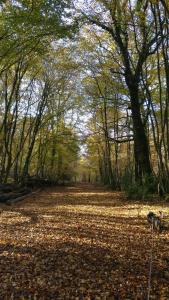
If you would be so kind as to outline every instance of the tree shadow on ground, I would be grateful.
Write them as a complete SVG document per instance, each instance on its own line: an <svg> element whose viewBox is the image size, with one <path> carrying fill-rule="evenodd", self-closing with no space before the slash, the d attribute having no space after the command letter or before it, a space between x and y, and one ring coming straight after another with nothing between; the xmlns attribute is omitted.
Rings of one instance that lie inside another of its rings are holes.
<svg viewBox="0 0 169 300"><path fill-rule="evenodd" d="M40 193L35 199L31 199L4 209L0 217L0 228L1 232L0 247L0 298L5 300L25 298L29 299L86 300L109 300L118 299L143 300L147 298L147 292L151 250L153 245L153 269L151 282L152 288L151 293L156 299L160 299L163 289L169 299L167 271L169 267L168 255L169 249L169 240L167 234L151 234L145 215L137 216L139 207L120 198L112 193L104 194L90 194L88 199L79 192L79 196L52 191L50 195L45 192Z"/></svg>
<svg viewBox="0 0 169 300"><path fill-rule="evenodd" d="M2 299L10 299L12 294L14 299L21 297L32 297L31 300L36 295L37 299L77 299L84 299L88 296L91 299L106 299L122 299L145 299L147 290L147 278L145 278L145 265L148 270L148 261L141 263L141 260L127 260L119 256L117 250L115 253L111 250L103 247L72 242L64 242L60 241L51 248L45 247L45 242L39 245L23 246L19 246L8 244L0 246L1 259L0 264L1 269L0 280L0 295ZM154 282L159 276L159 285L165 283L165 278L162 279L162 271L159 267L153 277Z"/></svg>

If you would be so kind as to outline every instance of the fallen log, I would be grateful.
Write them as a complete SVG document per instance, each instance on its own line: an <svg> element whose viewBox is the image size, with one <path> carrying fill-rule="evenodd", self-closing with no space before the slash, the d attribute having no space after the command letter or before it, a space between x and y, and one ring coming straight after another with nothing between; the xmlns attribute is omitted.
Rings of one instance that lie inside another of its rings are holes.
<svg viewBox="0 0 169 300"><path fill-rule="evenodd" d="M30 193L31 192L33 191L30 189L22 189L20 190L13 190L12 192L6 193L2 193L1 191L0 196L0 202L7 202L5 201L9 200L21 197Z"/></svg>
<svg viewBox="0 0 169 300"><path fill-rule="evenodd" d="M39 190L34 191L19 197L7 200L6 203L7 205L11 205L12 204L23 200L28 197L32 195L34 195L40 192L41 190L42 189L37 189Z"/></svg>
<svg viewBox="0 0 169 300"><path fill-rule="evenodd" d="M8 193L19 190L22 188L20 185L14 184L0 184L0 192L4 193Z"/></svg>

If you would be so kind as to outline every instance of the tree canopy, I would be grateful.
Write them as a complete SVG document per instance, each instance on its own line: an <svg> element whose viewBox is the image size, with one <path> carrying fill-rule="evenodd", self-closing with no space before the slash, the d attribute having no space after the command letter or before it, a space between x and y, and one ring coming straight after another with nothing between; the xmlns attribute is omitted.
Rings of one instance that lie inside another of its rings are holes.
<svg viewBox="0 0 169 300"><path fill-rule="evenodd" d="M1 1L0 6L1 21L0 68L0 130L1 146L0 163L1 182L5 182L9 180L22 181L28 174L50 178L52 180L80 180L99 181L109 185L116 189L124 189L129 185L141 190L144 196L147 191L157 191L157 184L161 193L168 192L169 180L169 74L168 41L169 26L168 21L169 6L166 1L153 1L149 0L137 1L98 0L94 1L30 1ZM142 186L146 186L147 190L143 190Z"/></svg>

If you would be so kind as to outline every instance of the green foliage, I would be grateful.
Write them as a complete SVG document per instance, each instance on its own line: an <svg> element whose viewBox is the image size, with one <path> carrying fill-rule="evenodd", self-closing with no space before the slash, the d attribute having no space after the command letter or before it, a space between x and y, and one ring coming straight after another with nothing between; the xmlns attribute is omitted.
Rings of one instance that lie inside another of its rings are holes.
<svg viewBox="0 0 169 300"><path fill-rule="evenodd" d="M51 42L63 38L72 36L76 28L76 26L72 19L70 22L70 3L67 1L46 1L42 0L36 1L21 0L19 1L3 2L0 12L0 37L1 41L0 48L0 64L1 70L6 69L15 63L20 57L24 57L32 53L35 55L39 54L41 56L50 51Z"/></svg>
<svg viewBox="0 0 169 300"><path fill-rule="evenodd" d="M133 184L132 184L128 186L126 186L126 190L125 190L127 198L129 199L133 199L140 200L147 198L149 194L147 186L139 184L140 183L135 183Z"/></svg>
<svg viewBox="0 0 169 300"><path fill-rule="evenodd" d="M145 176L142 183L140 182L129 182L129 180L126 180L124 188L125 190L126 195L128 199L132 199L143 200L149 198L151 194L157 191L156 186L156 181L153 176Z"/></svg>

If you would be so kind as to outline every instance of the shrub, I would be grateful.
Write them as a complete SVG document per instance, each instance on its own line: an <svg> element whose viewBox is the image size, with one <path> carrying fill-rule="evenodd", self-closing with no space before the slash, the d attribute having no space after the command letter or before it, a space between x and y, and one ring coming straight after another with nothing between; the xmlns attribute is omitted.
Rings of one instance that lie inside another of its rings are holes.
<svg viewBox="0 0 169 300"><path fill-rule="evenodd" d="M142 182L136 182L126 185L125 186L125 190L127 198L132 199L141 199L143 200L149 198L150 194L155 193L157 189L156 188L156 181L154 177L152 176L145 176Z"/></svg>

